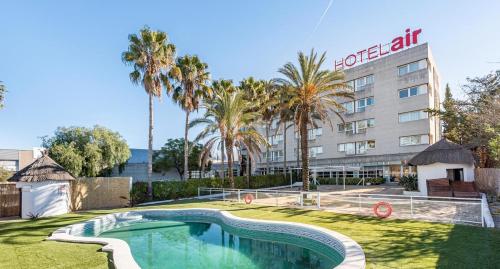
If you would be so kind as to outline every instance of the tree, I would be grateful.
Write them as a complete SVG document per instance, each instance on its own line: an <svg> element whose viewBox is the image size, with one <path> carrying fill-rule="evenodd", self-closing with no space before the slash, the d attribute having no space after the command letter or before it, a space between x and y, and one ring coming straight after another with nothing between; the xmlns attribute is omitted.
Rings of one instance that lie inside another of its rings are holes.
<svg viewBox="0 0 500 269"><path fill-rule="evenodd" d="M473 150L478 161L477 165L480 167L499 167L500 161L497 156L498 150L498 138L500 135L500 124L497 117L500 113L500 70L482 77L467 78L467 83L460 88L466 94L463 100L454 99L448 86L446 87L445 98L442 104L442 109L429 109L430 115L439 115L443 122L443 130L447 139L465 146Z"/></svg>
<svg viewBox="0 0 500 269"><path fill-rule="evenodd" d="M255 112L259 112L262 110L266 109L269 102L269 96L266 91L266 82L262 80L257 80L252 77L249 77L241 81L240 80L239 88L243 93L245 99L249 101L252 105L248 110ZM250 182L250 176L251 172L250 169L250 165L252 161L248 153L246 156L246 168L247 186ZM268 148L266 150L268 153Z"/></svg>
<svg viewBox="0 0 500 269"><path fill-rule="evenodd" d="M58 127L53 137L44 137L42 146L48 149L49 156L71 173L75 177L83 176L90 177L109 175L114 167L124 165L130 157L130 151L128 146L120 134L100 126L94 126L93 128L77 127Z"/></svg>
<svg viewBox="0 0 500 269"><path fill-rule="evenodd" d="M293 121L294 112L288 105L289 99L290 101L291 96L287 88L281 87L278 92L278 98L279 102L278 111L278 116L280 128L283 130L283 149L284 147L283 154L284 157L283 162L283 167L284 175L287 175L287 169L288 171L287 164L287 129L294 125L288 125L289 122ZM277 129L276 133L279 130Z"/></svg>
<svg viewBox="0 0 500 269"><path fill-rule="evenodd" d="M185 122L185 127L184 140L188 141L189 120L189 116L191 112L199 108L200 99L209 96L211 93L211 89L206 84L209 79L208 65L204 63L196 56L191 56L187 55L177 59L175 67L170 70L169 76L174 80L175 84L173 91L173 100L178 103L186 113ZM189 170L189 143L184 143L184 169L183 167L184 175L181 177L187 181Z"/></svg>
<svg viewBox="0 0 500 269"><path fill-rule="evenodd" d="M265 128L265 136L269 141L270 131L271 125L276 116L278 111L275 107L277 103L277 86L272 79L269 81L264 81L264 90L265 88L264 94L260 97L262 101L260 105L261 117L264 122ZM270 173L269 164L270 146L268 145L266 149L266 174Z"/></svg>
<svg viewBox="0 0 500 269"><path fill-rule="evenodd" d="M288 102L288 107L295 112L294 116L294 120L299 130L302 161L302 169L303 191L309 191L309 163L308 130L309 126L314 126L314 117L323 122L328 122L333 130L333 125L330 118L330 113L342 119L340 111L345 110L337 98L344 98L353 99L353 92L348 90L344 80L344 72L338 71L320 70L320 69L326 58L324 53L318 58L317 54L312 49L308 57L301 52L298 53L299 68L290 62L278 70L285 77L276 79L276 82L289 91L290 95Z"/></svg>
<svg viewBox="0 0 500 269"><path fill-rule="evenodd" d="M6 88L2 83L2 81L0 81L0 109L2 109L4 105L4 100L5 96L4 98L6 92Z"/></svg>
<svg viewBox="0 0 500 269"><path fill-rule="evenodd" d="M122 59L124 63L133 66L133 71L128 75L133 84L137 85L141 84L144 88L149 98L149 124L148 147L148 196L152 200L152 181L151 176L152 172L153 144L153 97L161 97L162 93L162 85L166 86L167 90L171 88L168 79L167 72L174 63L175 45L168 43L168 38L166 33L159 31L151 31L147 26L140 30L139 35L133 34L129 35L129 45L128 50L122 53Z"/></svg>
<svg viewBox="0 0 500 269"><path fill-rule="evenodd" d="M4 182L8 180L13 174L14 173L6 169L1 166L0 167L0 182Z"/></svg>
<svg viewBox="0 0 500 269"><path fill-rule="evenodd" d="M234 188L234 176L232 172L233 162L233 152L235 148L245 148L248 152L249 156L253 159L255 155L260 153L260 146L267 146L267 142L261 134L257 132L254 125L260 116L260 113L252 111L253 104L246 99L244 93L240 90L234 87L228 87L228 90L221 88L214 89L214 95L203 104L206 111L203 117L192 121L191 126L202 124L206 125L195 141L206 138L208 138L204 145L204 152L211 152L214 148L223 144L225 148L228 161L229 178L231 188ZM230 82L225 85L230 86Z"/></svg>
<svg viewBox="0 0 500 269"><path fill-rule="evenodd" d="M166 172L174 168L178 173L181 178L185 175L185 170L184 148L185 140L181 138L182 139L168 139L167 143L157 152L155 152L154 157L153 170L156 172ZM189 163L188 170L200 170L201 168L198 161L200 157L202 149L202 144L194 144L193 142L189 142L190 153L188 161Z"/></svg>
<svg viewBox="0 0 500 269"><path fill-rule="evenodd" d="M462 143L462 138L460 135L460 121L459 123L460 116L460 112L458 108L456 100L452 96L451 90L448 84L446 84L445 95L444 99L443 104L444 113L441 114L441 118L443 122L443 131L447 139L456 143Z"/></svg>

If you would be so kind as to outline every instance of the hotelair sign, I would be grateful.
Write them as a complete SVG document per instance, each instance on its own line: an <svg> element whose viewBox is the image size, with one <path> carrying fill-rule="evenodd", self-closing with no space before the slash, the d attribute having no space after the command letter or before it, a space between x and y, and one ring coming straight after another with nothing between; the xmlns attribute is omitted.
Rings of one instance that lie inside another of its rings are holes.
<svg viewBox="0 0 500 269"><path fill-rule="evenodd" d="M364 63L391 53L396 52L402 49L418 44L418 35L423 31L420 29L414 30L406 29L404 36L400 36L393 39L390 43L384 44L378 44L349 55L339 60L335 60L335 70L338 70L355 66L357 64Z"/></svg>

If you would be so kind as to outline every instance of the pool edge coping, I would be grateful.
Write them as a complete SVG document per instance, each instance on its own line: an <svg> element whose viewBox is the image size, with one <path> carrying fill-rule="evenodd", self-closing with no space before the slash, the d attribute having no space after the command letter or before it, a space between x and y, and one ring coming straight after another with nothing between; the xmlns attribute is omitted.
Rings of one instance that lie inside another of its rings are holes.
<svg viewBox="0 0 500 269"><path fill-rule="evenodd" d="M205 211L218 212L225 217L233 221L261 223L262 224L284 224L298 227L309 230L309 229L321 232L333 238L343 245L345 252L343 261L334 268L343 269L365 268L366 262L364 252L359 244L352 239L338 232L325 228L313 225L295 222L268 220L263 220L238 217L225 210L206 208L179 208L177 209L174 208L170 209L156 209L134 210L123 212L112 213L103 215L81 222L62 227L53 232L46 240L64 242L98 244L103 246L101 250L105 252L111 253L111 259L116 269L139 269L141 268L134 259L129 245L124 241L119 239L109 238L89 237L77 236L69 234L71 227L88 222L103 219L109 216L115 216L132 212L136 214L141 212L156 211L194 211L198 210Z"/></svg>

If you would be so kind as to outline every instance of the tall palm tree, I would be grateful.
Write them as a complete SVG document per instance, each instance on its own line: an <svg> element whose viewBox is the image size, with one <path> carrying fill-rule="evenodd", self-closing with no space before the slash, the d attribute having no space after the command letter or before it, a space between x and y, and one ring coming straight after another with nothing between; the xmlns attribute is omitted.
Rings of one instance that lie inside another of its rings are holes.
<svg viewBox="0 0 500 269"><path fill-rule="evenodd" d="M152 181L151 177L152 173L153 139L153 99L157 97L161 98L162 94L162 85L166 86L167 90L170 89L167 73L174 63L175 45L168 43L168 38L166 33L159 31L152 31L147 26L139 31L139 35L133 34L129 35L129 45L128 50L122 53L122 61L126 64L133 66L133 70L129 75L131 81L134 84L143 86L149 98L149 125L148 148L148 195L151 200L152 197Z"/></svg>
<svg viewBox="0 0 500 269"><path fill-rule="evenodd" d="M214 90L214 95L203 105L206 110L203 118L197 119L191 122L191 126L203 123L207 125L197 137L196 140L208 138L204 146L204 151L211 151L217 146L222 144L225 145L226 154L228 159L228 166L230 186L234 189L234 176L232 172L233 164L233 152L235 148L245 148L251 158L260 153L260 147L267 144L265 138L255 129L254 124L260 115L259 112L252 111L253 104L245 98L245 94L239 89L233 87L228 90Z"/></svg>
<svg viewBox="0 0 500 269"><path fill-rule="evenodd" d="M184 172L183 179L187 180L189 176L189 168L188 159L190 150L188 140L189 120L189 116L191 112L199 108L200 99L207 97L211 94L211 89L207 85L209 78L208 65L200 60L197 56L192 56L186 55L177 59L175 67L170 70L169 75L174 81L173 100L178 103L186 113L185 121L184 144Z"/></svg>
<svg viewBox="0 0 500 269"><path fill-rule="evenodd" d="M265 128L265 133L266 139L269 139L271 125L276 116L278 111L276 107L278 100L276 97L277 91L277 85L274 80L264 81L265 85L265 91L261 98L263 101L261 107L261 117L264 122ZM268 145L266 149L266 174L269 174L270 171L269 166L269 162L270 146Z"/></svg>
<svg viewBox="0 0 500 269"><path fill-rule="evenodd" d="M283 132L283 157L284 155L283 164L283 172L286 177L288 171L287 162L287 129L294 125L288 125L288 123L293 121L294 111L289 107L288 102L291 96L288 89L285 87L278 87L277 98L279 102L277 106L278 111L277 112L278 116L280 128L275 131L278 132L281 128Z"/></svg>
<svg viewBox="0 0 500 269"><path fill-rule="evenodd" d="M2 109L4 105L4 98L6 91L6 89L1 80L0 83L0 109Z"/></svg>
<svg viewBox="0 0 500 269"><path fill-rule="evenodd" d="M308 135L308 127L314 125L315 118L323 122L328 122L333 130L333 125L330 118L330 112L342 119L340 112L344 110L338 98L353 99L353 92L349 90L344 82L345 78L343 72L339 71L321 70L320 69L326 58L324 53L318 57L317 53L312 49L308 57L301 52L298 53L298 67L290 62L284 65L279 71L284 77L276 80L282 87L289 89L290 95L288 102L288 107L295 112L294 116L294 120L299 130L301 146L303 191L309 191L309 158Z"/></svg>
<svg viewBox="0 0 500 269"><path fill-rule="evenodd" d="M267 95L266 90L266 81L261 80L257 80L252 77L247 78L240 81L239 89L244 92L242 93L245 95L245 99L251 102L254 105L249 109L254 112L258 112L267 107L268 103L268 99L269 95ZM251 160L249 154L247 154L246 163L246 172L247 182L248 188L250 183L250 175L251 173L250 168L250 164L255 160Z"/></svg>

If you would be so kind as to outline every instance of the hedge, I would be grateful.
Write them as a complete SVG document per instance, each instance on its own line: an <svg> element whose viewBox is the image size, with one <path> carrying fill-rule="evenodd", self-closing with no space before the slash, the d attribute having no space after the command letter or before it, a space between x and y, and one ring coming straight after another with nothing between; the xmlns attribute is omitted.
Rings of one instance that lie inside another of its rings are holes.
<svg viewBox="0 0 500 269"><path fill-rule="evenodd" d="M372 185L378 185L386 182L384 178L365 178L365 184L369 183ZM325 185L334 185L337 183L337 179L335 178L318 178L319 183ZM358 183L363 184L359 182L363 179L361 178L346 178L345 180L345 184L348 185L357 185ZM338 183L340 185L344 184L343 182L343 178L338 178Z"/></svg>
<svg viewBox="0 0 500 269"><path fill-rule="evenodd" d="M221 178L206 178L204 179L190 179L186 181L161 181L153 182L153 201L167 200L191 197L197 196L198 192L198 187L221 188L229 188L229 180L226 178L223 185ZM250 177L250 184L249 188L254 189L270 187L281 186L289 184L289 180L283 175L260 175ZM132 187L131 196L131 203L135 204L147 201L147 182L135 182ZM246 177L235 177L235 188L244 189L248 188Z"/></svg>

